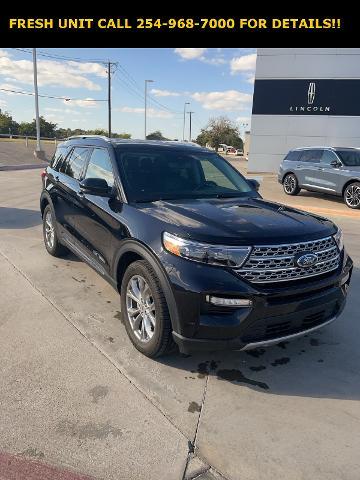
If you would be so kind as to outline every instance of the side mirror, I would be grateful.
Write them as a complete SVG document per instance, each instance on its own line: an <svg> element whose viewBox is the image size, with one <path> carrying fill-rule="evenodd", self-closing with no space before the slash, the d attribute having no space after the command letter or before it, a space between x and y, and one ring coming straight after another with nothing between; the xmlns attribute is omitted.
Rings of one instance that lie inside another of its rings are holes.
<svg viewBox="0 0 360 480"><path fill-rule="evenodd" d="M260 185L260 184L257 180L253 179L249 179L247 180L250 185L254 190L259 191Z"/></svg>
<svg viewBox="0 0 360 480"><path fill-rule="evenodd" d="M332 160L334 161L331 161L330 165L335 168L338 168L342 166L342 163L341 162L337 160Z"/></svg>
<svg viewBox="0 0 360 480"><path fill-rule="evenodd" d="M97 178L88 178L83 180L80 184L80 190L84 193L100 196L107 197L111 197L111 189L105 179Z"/></svg>

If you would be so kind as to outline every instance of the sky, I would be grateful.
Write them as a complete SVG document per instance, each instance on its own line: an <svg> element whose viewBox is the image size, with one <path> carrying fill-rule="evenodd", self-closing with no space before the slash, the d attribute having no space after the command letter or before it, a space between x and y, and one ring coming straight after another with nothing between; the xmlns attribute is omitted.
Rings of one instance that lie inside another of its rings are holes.
<svg viewBox="0 0 360 480"><path fill-rule="evenodd" d="M110 61L116 63L112 77L112 131L118 133L126 132L137 138L144 138L144 79L153 80L148 86L147 134L159 129L166 138L182 140L184 102L190 102L185 108L192 113L192 138L195 138L210 118L225 115L235 122L242 133L250 128L253 89L256 59L256 48L235 48L231 49L209 48L117 49L37 49L39 94L72 99L39 98L40 115L62 127L89 129L101 128L107 130L107 101L107 91L107 73L105 62ZM33 92L32 49L0 49L0 110L9 112L17 122L30 121L34 118L34 96L8 92L3 90L13 90L17 92ZM185 139L189 137L189 115L186 115Z"/></svg>

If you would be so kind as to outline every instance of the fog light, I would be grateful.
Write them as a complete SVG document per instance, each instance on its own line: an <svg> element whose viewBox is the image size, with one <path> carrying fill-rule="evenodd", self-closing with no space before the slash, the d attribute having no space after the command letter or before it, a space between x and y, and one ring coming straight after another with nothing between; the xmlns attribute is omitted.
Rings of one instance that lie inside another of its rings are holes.
<svg viewBox="0 0 360 480"><path fill-rule="evenodd" d="M206 297L206 301L214 305L220 306L239 307L247 307L252 306L252 301L247 299L226 298L218 297L207 295Z"/></svg>

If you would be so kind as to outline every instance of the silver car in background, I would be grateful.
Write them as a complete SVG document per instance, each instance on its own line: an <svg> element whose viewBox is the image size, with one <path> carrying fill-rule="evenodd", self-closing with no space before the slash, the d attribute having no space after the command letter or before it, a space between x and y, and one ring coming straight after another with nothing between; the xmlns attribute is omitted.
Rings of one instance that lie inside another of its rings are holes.
<svg viewBox="0 0 360 480"><path fill-rule="evenodd" d="M279 167L278 180L283 186L285 193L289 195L297 195L303 189L310 191L320 192L337 196L342 196L346 205L350 208L355 209L360 209L360 149L356 148L332 147L308 147L290 150Z"/></svg>

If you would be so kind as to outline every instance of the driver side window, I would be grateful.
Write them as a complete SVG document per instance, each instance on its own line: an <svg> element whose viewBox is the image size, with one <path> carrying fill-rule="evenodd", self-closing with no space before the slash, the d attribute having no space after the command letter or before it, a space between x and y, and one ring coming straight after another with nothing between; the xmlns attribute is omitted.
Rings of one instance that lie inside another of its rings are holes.
<svg viewBox="0 0 360 480"><path fill-rule="evenodd" d="M98 178L106 180L108 186L112 188L114 184L114 178L112 164L107 150L105 149L95 148L92 153L89 161L86 173L85 178Z"/></svg>

